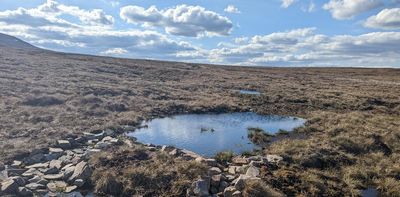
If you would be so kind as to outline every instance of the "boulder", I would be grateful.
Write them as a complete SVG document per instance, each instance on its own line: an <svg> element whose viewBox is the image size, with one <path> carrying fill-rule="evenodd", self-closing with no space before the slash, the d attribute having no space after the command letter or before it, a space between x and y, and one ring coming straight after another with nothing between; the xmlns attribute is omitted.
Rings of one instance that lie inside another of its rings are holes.
<svg viewBox="0 0 400 197"><path fill-rule="evenodd" d="M23 162L22 161L14 160L12 164L11 163L11 167L18 168L16 167L21 167L21 166Z"/></svg>
<svg viewBox="0 0 400 197"><path fill-rule="evenodd" d="M228 169L228 173L232 174L236 174L238 166L229 166Z"/></svg>
<svg viewBox="0 0 400 197"><path fill-rule="evenodd" d="M76 179L73 184L77 186L78 187L82 187L84 185L85 181L82 179Z"/></svg>
<svg viewBox="0 0 400 197"><path fill-rule="evenodd" d="M260 175L260 171L259 168L258 168L254 166L251 166L247 169L246 174L247 175L251 177L256 177Z"/></svg>
<svg viewBox="0 0 400 197"><path fill-rule="evenodd" d="M89 179L91 175L91 170L87 163L88 162L82 161L76 165L73 173L69 179L67 179L71 182L75 181L76 179L80 179L85 180Z"/></svg>
<svg viewBox="0 0 400 197"><path fill-rule="evenodd" d="M237 165L246 165L250 162L249 161L247 158L241 157L236 157L232 158L232 163L233 163Z"/></svg>
<svg viewBox="0 0 400 197"><path fill-rule="evenodd" d="M213 175L211 178L211 186L213 186L217 188L218 188L221 180L221 174L217 174L219 175Z"/></svg>
<svg viewBox="0 0 400 197"><path fill-rule="evenodd" d="M65 150L66 149L70 149L72 146L70 142L71 141L65 140L58 140L57 143L58 147L59 147Z"/></svg>
<svg viewBox="0 0 400 197"><path fill-rule="evenodd" d="M222 171L217 167L213 167L208 170L208 175L213 176L214 175L221 174Z"/></svg>
<svg viewBox="0 0 400 197"><path fill-rule="evenodd" d="M278 155L268 155L267 154L266 159L269 163L278 164L283 160L283 157L282 157Z"/></svg>
<svg viewBox="0 0 400 197"><path fill-rule="evenodd" d="M60 168L61 170L62 165L62 161L58 160L52 160L51 162L50 160L49 167L50 168L55 168L59 170Z"/></svg>
<svg viewBox="0 0 400 197"><path fill-rule="evenodd" d="M244 174L241 175L236 179L232 182L236 185L234 185L237 190L243 190L245 187L246 182L249 180L260 180L260 178L248 176L249 175L242 175Z"/></svg>
<svg viewBox="0 0 400 197"><path fill-rule="evenodd" d="M223 192L225 189L226 188L229 186L229 183L225 181L221 181L219 185L219 192Z"/></svg>
<svg viewBox="0 0 400 197"><path fill-rule="evenodd" d="M59 169L55 167L51 167L49 168L48 168L42 171L45 175L50 174L57 174L59 171Z"/></svg>
<svg viewBox="0 0 400 197"><path fill-rule="evenodd" d="M48 187L49 191L55 192L60 191L65 191L65 189L67 186L67 184L65 182L61 181L54 181L56 182L51 182L47 184L47 189Z"/></svg>
<svg viewBox="0 0 400 197"><path fill-rule="evenodd" d="M65 188L64 192L67 193L68 193L72 192L78 188L77 186L73 185L74 186L69 186Z"/></svg>
<svg viewBox="0 0 400 197"><path fill-rule="evenodd" d="M19 186L17 182L14 179L10 178L6 180L1 183L1 192L8 194L15 194L17 191Z"/></svg>
<svg viewBox="0 0 400 197"><path fill-rule="evenodd" d="M212 159L208 158L210 159L205 159L204 162L209 166L216 167L218 164L216 160L214 159Z"/></svg>
<svg viewBox="0 0 400 197"><path fill-rule="evenodd" d="M61 180L64 176L64 174L63 173L59 173L57 174L52 174L44 175L43 178L47 180Z"/></svg>
<svg viewBox="0 0 400 197"><path fill-rule="evenodd" d="M193 183L192 184L193 193L197 196L209 196L210 184L210 179L208 178L204 179L203 179L196 181Z"/></svg>
<svg viewBox="0 0 400 197"><path fill-rule="evenodd" d="M242 197L242 193L239 191L235 191L232 195L232 197Z"/></svg>
<svg viewBox="0 0 400 197"><path fill-rule="evenodd" d="M225 189L223 193L224 197L232 197L233 193L237 191L237 189L233 186L232 186L225 188Z"/></svg>
<svg viewBox="0 0 400 197"><path fill-rule="evenodd" d="M24 197L29 197L33 196L33 192L30 190L24 187L19 187L18 190L18 195Z"/></svg>
<svg viewBox="0 0 400 197"><path fill-rule="evenodd" d="M46 189L46 186L41 184L35 183L31 183L24 186L29 189L34 191L37 190L42 189Z"/></svg>

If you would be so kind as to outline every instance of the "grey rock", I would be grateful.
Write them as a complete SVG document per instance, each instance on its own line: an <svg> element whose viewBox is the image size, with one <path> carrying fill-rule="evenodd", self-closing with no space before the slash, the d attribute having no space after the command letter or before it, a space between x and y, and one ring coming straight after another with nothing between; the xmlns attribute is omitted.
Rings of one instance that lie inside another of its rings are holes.
<svg viewBox="0 0 400 197"><path fill-rule="evenodd" d="M239 167L237 166L229 166L228 169L228 173L232 174L236 174L237 170Z"/></svg>
<svg viewBox="0 0 400 197"><path fill-rule="evenodd" d="M0 171L1 171L5 170L5 166L3 162L0 161Z"/></svg>
<svg viewBox="0 0 400 197"><path fill-rule="evenodd" d="M235 191L232 195L232 197L242 197L242 193L239 191Z"/></svg>
<svg viewBox="0 0 400 197"><path fill-rule="evenodd" d="M65 150L66 149L70 149L72 147L70 141L66 140L58 140L57 143L58 147L59 147Z"/></svg>
<svg viewBox="0 0 400 197"><path fill-rule="evenodd" d="M21 196L25 197L29 197L33 196L33 192L30 190L24 187L19 187L18 190L18 195Z"/></svg>
<svg viewBox="0 0 400 197"><path fill-rule="evenodd" d="M104 132L102 132L98 134L91 133L85 132L83 133L85 138L88 140L93 140L97 139L98 140L102 138L103 138L104 134Z"/></svg>
<svg viewBox="0 0 400 197"><path fill-rule="evenodd" d="M225 181L221 181L219 187L219 192L223 192L225 189L226 188L229 186L229 183Z"/></svg>
<svg viewBox="0 0 400 197"><path fill-rule="evenodd" d="M14 160L12 164L11 163L11 167L16 167L14 168L20 167L21 167L21 166L23 162L22 161Z"/></svg>
<svg viewBox="0 0 400 197"><path fill-rule="evenodd" d="M50 174L57 174L59 171L59 169L55 167L50 167L52 168L48 168L43 171L43 172L45 175Z"/></svg>
<svg viewBox="0 0 400 197"><path fill-rule="evenodd" d="M235 187L232 186L225 188L223 195L224 193L224 197L232 197L233 193L237 191L237 189Z"/></svg>
<svg viewBox="0 0 400 197"><path fill-rule="evenodd" d="M35 168L31 168L29 169L23 173L22 174L21 176L29 178L31 178L37 175L43 175L43 173L42 173L38 170Z"/></svg>
<svg viewBox="0 0 400 197"><path fill-rule="evenodd" d="M260 171L259 168L258 168L254 166L251 166L247 169L246 174L247 175L252 177L256 177L260 175Z"/></svg>
<svg viewBox="0 0 400 197"><path fill-rule="evenodd" d="M32 183L25 185L25 187L31 190L35 190L33 191L41 189L46 189L46 186L41 184L35 183Z"/></svg>
<svg viewBox="0 0 400 197"><path fill-rule="evenodd" d="M221 174L217 174L219 175L213 175L211 178L211 186L213 186L217 188L218 188L221 180Z"/></svg>
<svg viewBox="0 0 400 197"><path fill-rule="evenodd" d="M8 194L16 193L18 189L18 183L14 180L10 178L6 180L1 183L1 192Z"/></svg>
<svg viewBox="0 0 400 197"><path fill-rule="evenodd" d="M249 180L260 180L260 178L248 176L249 175L242 175L244 174L241 175L236 179L232 182L236 185L234 185L237 190L243 190L245 187L246 182Z"/></svg>
<svg viewBox="0 0 400 197"><path fill-rule="evenodd" d="M205 159L204 162L209 166L216 167L218 164L216 160L214 159Z"/></svg>
<svg viewBox="0 0 400 197"><path fill-rule="evenodd" d="M91 174L91 170L90 168L85 161L82 161L76 165L74 171L74 172L68 180L71 182L75 181L77 179L81 179L86 180L90 178Z"/></svg>
<svg viewBox="0 0 400 197"><path fill-rule="evenodd" d="M78 187L75 185L71 186L69 186L65 188L64 192L67 193L69 193L77 189Z"/></svg>
<svg viewBox="0 0 400 197"><path fill-rule="evenodd" d="M217 167L213 167L208 170L208 175L213 176L214 175L221 174L222 171Z"/></svg>
<svg viewBox="0 0 400 197"><path fill-rule="evenodd" d="M111 143L107 142L105 142L101 141L97 143L94 147L98 149L105 149L109 147L110 145L111 147Z"/></svg>
<svg viewBox="0 0 400 197"><path fill-rule="evenodd" d="M30 156L24 159L24 163L26 163L28 165L36 163L39 163L45 160L45 156L44 153L36 153L38 154L33 154Z"/></svg>
<svg viewBox="0 0 400 197"><path fill-rule="evenodd" d="M266 158L269 163L278 164L283 160L283 157L282 157L278 155L267 155Z"/></svg>
<svg viewBox="0 0 400 197"><path fill-rule="evenodd" d="M64 175L63 173L59 173L57 174L52 174L44 175L43 178L47 180L59 180L63 179Z"/></svg>
<svg viewBox="0 0 400 197"><path fill-rule="evenodd" d="M197 196L207 196L209 195L210 183L210 179L206 178L207 179L202 179L194 182L193 184L192 182L193 193Z"/></svg>
<svg viewBox="0 0 400 197"><path fill-rule="evenodd" d="M173 156L177 156L179 153L178 149L174 149L168 153L169 155Z"/></svg>
<svg viewBox="0 0 400 197"><path fill-rule="evenodd" d="M49 167L50 168L52 168L61 169L62 165L62 161L58 160L52 160L51 162L50 160Z"/></svg>
<svg viewBox="0 0 400 197"><path fill-rule="evenodd" d="M35 169L40 168L48 168L49 164L50 163L45 162L47 163L38 163L28 166L26 166L26 168L30 169L33 168L37 168Z"/></svg>
<svg viewBox="0 0 400 197"><path fill-rule="evenodd" d="M47 184L47 187L50 191L54 192L61 191L65 191L65 188L68 186L67 183L66 183L62 181L54 181L56 182L51 182Z"/></svg>
<svg viewBox="0 0 400 197"><path fill-rule="evenodd" d="M85 183L86 182L82 179L77 179L74 181L74 185L76 185L78 187L82 187Z"/></svg>
<svg viewBox="0 0 400 197"><path fill-rule="evenodd" d="M75 166L71 166L65 169L64 170L64 174L63 178L64 180L68 180L73 174L75 170Z"/></svg>
<svg viewBox="0 0 400 197"><path fill-rule="evenodd" d="M242 157L234 157L232 160L233 163L237 165L247 165L249 162L250 161L246 158Z"/></svg>

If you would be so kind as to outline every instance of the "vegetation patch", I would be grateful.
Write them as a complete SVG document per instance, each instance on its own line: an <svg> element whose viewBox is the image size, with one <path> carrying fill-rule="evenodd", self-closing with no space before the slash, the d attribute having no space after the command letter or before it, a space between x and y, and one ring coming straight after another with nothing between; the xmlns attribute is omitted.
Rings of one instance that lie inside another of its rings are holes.
<svg viewBox="0 0 400 197"><path fill-rule="evenodd" d="M263 130L264 129L258 128L254 128L250 127L249 129L248 127L248 137L250 141L257 145L264 145L270 142L272 137L275 135L273 135L268 133Z"/></svg>

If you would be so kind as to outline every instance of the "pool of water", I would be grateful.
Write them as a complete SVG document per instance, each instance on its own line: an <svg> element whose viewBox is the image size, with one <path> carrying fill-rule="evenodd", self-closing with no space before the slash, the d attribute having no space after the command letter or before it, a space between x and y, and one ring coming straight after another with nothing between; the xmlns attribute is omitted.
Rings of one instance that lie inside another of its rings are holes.
<svg viewBox="0 0 400 197"><path fill-rule="evenodd" d="M261 93L257 91L251 90L240 90L239 92L240 94L255 95L261 95Z"/></svg>
<svg viewBox="0 0 400 197"><path fill-rule="evenodd" d="M378 197L379 193L377 189L375 188L370 187L366 189L361 191L361 196L364 197Z"/></svg>
<svg viewBox="0 0 400 197"><path fill-rule="evenodd" d="M289 131L304 124L305 120L293 117L285 117L272 115L268 116L264 116L249 112L243 113L215 114L202 114L180 115L170 117L155 119L142 124L147 125L128 134L130 136L137 138L137 140L143 143L149 143L157 145L169 145L193 151L199 154L210 157L221 151L232 151L236 153L241 153L245 151L250 151L257 147L247 139L248 127L258 127L273 134L282 129Z"/></svg>

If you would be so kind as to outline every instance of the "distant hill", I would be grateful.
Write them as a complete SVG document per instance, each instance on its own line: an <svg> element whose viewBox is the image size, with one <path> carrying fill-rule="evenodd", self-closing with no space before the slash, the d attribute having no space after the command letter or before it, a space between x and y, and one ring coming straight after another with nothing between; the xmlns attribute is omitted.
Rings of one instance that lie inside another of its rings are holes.
<svg viewBox="0 0 400 197"><path fill-rule="evenodd" d="M11 36L6 34L0 33L0 47L9 47L13 48L30 49L38 49L38 48L24 41L13 36Z"/></svg>

